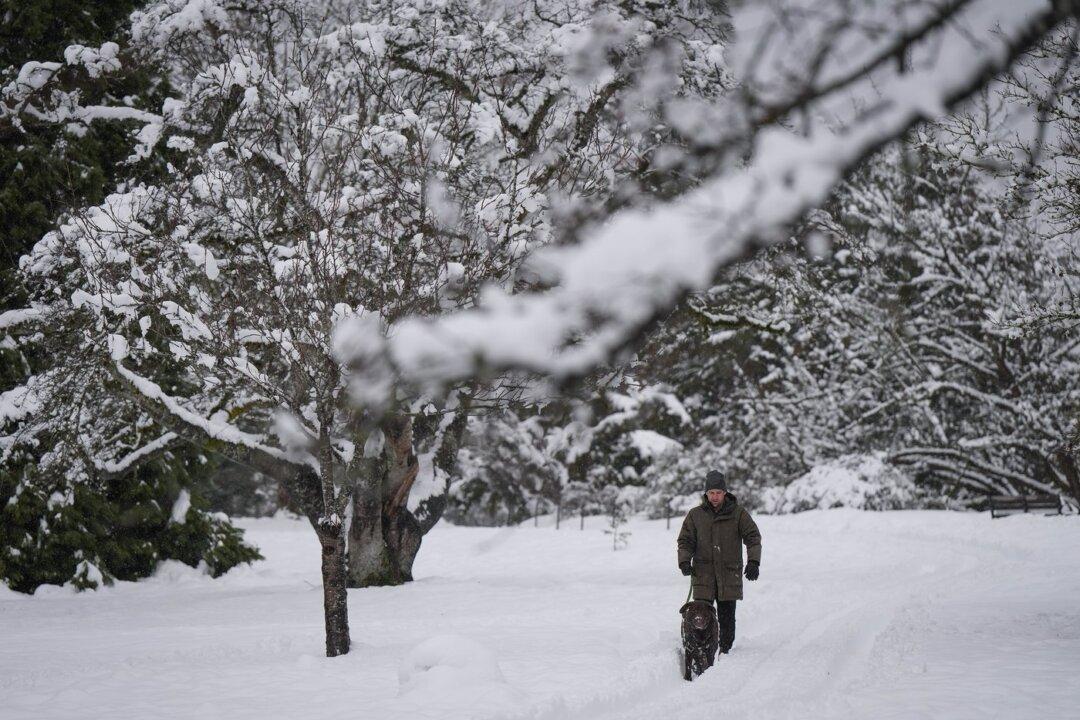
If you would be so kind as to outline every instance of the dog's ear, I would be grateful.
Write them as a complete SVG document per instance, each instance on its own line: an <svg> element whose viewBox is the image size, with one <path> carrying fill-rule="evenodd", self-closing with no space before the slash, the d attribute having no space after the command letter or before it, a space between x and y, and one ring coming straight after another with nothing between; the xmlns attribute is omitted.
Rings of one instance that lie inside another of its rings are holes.
<svg viewBox="0 0 1080 720"><path fill-rule="evenodd" d="M679 613L682 615L684 615L686 611L694 602L695 601L687 601L681 608L680 606Z"/></svg>

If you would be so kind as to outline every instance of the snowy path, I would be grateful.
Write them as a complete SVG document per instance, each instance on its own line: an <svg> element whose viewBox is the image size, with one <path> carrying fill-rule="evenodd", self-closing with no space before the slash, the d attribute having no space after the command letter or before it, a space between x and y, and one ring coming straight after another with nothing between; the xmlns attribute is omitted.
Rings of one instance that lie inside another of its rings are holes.
<svg viewBox="0 0 1080 720"><path fill-rule="evenodd" d="M314 718L520 718L524 720L624 720L718 716L729 718L1080 718L1080 518L1018 517L992 522L983 514L825 512L758 518L765 538L762 578L739 606L737 646L697 682L687 685L677 675L678 614L687 587L674 567L674 533L661 522L633 522L629 549L614 553L596 518L592 527L493 529L437 528L418 557L416 582L404 587L350 592L353 653L336 661L322 658L317 545L303 523L282 519L244 522L269 560L213 582L175 565L150 581L77 596L55 588L31 598L0 593L0 718L11 718ZM397 670L411 647L441 633L464 636L491 649L507 682L432 682L402 694Z"/></svg>

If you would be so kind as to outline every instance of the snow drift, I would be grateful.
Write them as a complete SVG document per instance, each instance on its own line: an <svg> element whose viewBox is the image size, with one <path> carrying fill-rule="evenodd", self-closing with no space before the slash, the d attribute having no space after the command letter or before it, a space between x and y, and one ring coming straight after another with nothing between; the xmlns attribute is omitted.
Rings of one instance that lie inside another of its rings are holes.
<svg viewBox="0 0 1080 720"><path fill-rule="evenodd" d="M429 707L437 707L450 710L493 706L507 708L519 706L524 699L522 693L508 685L493 652L477 641L461 635L445 634L432 637L415 646L403 657L399 670L400 697L412 697Z"/></svg>

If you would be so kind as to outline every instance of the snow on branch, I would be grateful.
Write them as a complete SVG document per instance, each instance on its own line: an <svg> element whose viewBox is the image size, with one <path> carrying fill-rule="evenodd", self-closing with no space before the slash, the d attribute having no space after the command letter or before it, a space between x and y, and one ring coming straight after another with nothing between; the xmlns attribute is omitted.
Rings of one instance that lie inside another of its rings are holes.
<svg viewBox="0 0 1080 720"><path fill-rule="evenodd" d="M892 454L890 461L900 464L919 462L930 465L937 464L949 469L959 477L967 474L972 470L977 471L970 474L985 486L993 480L1003 481L1048 494L1059 494L1060 490L1048 484L952 449L935 447L910 447ZM1009 489L999 485L993 485L996 492L1004 492Z"/></svg>
<svg viewBox="0 0 1080 720"><path fill-rule="evenodd" d="M40 308L21 308L0 312L0 330L5 330L20 325L43 319L45 315L45 311Z"/></svg>
<svg viewBox="0 0 1080 720"><path fill-rule="evenodd" d="M41 376L32 376L22 385L0 392L0 429L5 430L0 435L0 463L6 462L21 434L33 435L37 428L20 428L19 424L37 415L42 409L44 403L41 393Z"/></svg>
<svg viewBox="0 0 1080 720"><path fill-rule="evenodd" d="M923 121L935 119L980 88L1061 21L1078 13L1076 3L981 0L947 5L916 33L903 30L860 37L860 52L850 54L852 67L867 65L867 73L843 72L847 53L835 52L826 81L831 108L814 104L824 93L801 86L790 91L807 102L771 101L770 105L801 113L799 134L776 124L755 132L750 162L742 168L721 171L691 191L664 205L622 210L578 244L545 248L532 261L551 289L515 295L489 287L477 307L434 319L413 318L401 324L390 338L390 354L401 375L410 381L447 383L487 373L520 368L565 379L583 375L631 345L688 293L708 288L723 269L785 236L785 229L823 201L864 158ZM846 94L856 111L847 121L836 120L838 96ZM918 62L887 64L866 61L883 55L914 58ZM837 38L822 34L812 52L824 53Z"/></svg>
<svg viewBox="0 0 1080 720"><path fill-rule="evenodd" d="M115 119L148 122L155 116L130 108L81 107L83 92L73 84L79 75L94 79L118 73L122 68L119 45L114 42L107 42L97 48L73 44L64 50L65 61L30 61L23 64L13 78L0 87L0 121L7 121L20 130L24 129L20 116L27 116L53 123L75 120L89 122L95 119Z"/></svg>
<svg viewBox="0 0 1080 720"><path fill-rule="evenodd" d="M41 400L36 387L36 377L31 377L27 383L0 393L0 426L9 422L18 422L37 413L41 406Z"/></svg>
<svg viewBox="0 0 1080 720"><path fill-rule="evenodd" d="M101 472L110 476L117 476L126 472L148 458L168 449L179 436L173 432L166 432L158 438L131 452L118 460L104 461L95 461L95 467Z"/></svg>
<svg viewBox="0 0 1080 720"><path fill-rule="evenodd" d="M307 465L318 473L320 467L316 458L305 452L286 452L281 449L265 444L263 436L245 432L226 421L218 418L207 418L185 407L180 401L164 392L160 386L150 380L135 373L127 368L118 359L114 365L119 375L127 381L132 388L146 398L162 405L171 416L215 439L262 453L274 459L300 465Z"/></svg>
<svg viewBox="0 0 1080 720"><path fill-rule="evenodd" d="M1060 433L1048 423L1036 409L1000 396L982 392L974 388L955 382L944 382L931 380L911 386L899 394L877 405L864 413L850 423L848 428L865 423L883 412L900 404L914 400L929 398L939 393L953 393L966 396L981 403L987 408L994 407L1014 414L1030 428L1036 428L1050 438L1058 437Z"/></svg>

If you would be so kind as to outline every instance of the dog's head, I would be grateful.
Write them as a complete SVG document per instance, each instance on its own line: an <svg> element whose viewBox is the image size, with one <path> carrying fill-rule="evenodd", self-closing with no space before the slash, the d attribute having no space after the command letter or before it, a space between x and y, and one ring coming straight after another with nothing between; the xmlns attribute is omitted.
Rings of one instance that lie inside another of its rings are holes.
<svg viewBox="0 0 1080 720"><path fill-rule="evenodd" d="M683 605L680 609L684 625L688 630L692 630L699 634L704 634L717 624L715 611L711 602L694 600Z"/></svg>

